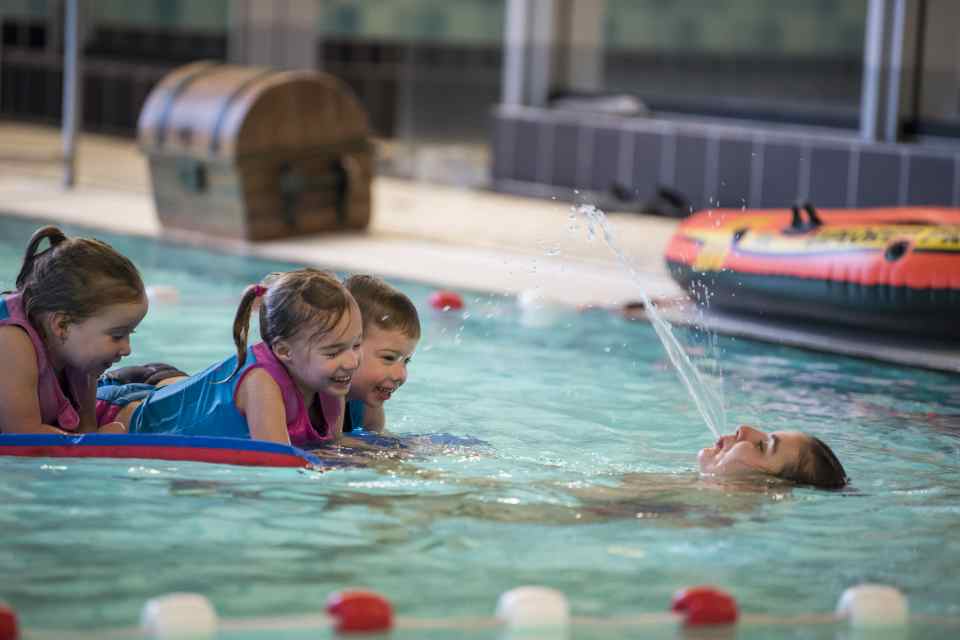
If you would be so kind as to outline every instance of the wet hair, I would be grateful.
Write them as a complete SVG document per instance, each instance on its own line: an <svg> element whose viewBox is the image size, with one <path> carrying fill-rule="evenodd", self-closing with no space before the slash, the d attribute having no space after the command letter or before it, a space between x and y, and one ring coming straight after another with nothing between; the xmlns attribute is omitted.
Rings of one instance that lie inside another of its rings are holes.
<svg viewBox="0 0 960 640"><path fill-rule="evenodd" d="M138 270L130 260L102 241L88 238L69 238L56 226L46 226L37 230L32 236L26 248L22 266L16 280L16 289L21 293L25 315L35 327L43 328L39 321L45 313L60 312L66 314L71 322L81 322L95 315L110 305L140 301L146 298L145 288ZM49 241L49 247L41 252L37 250L44 239Z"/></svg>
<svg viewBox="0 0 960 640"><path fill-rule="evenodd" d="M237 365L224 382L230 380L245 364L250 316L255 302L260 298L259 318L260 334L264 342L272 348L280 340L287 340L304 330L310 331L311 340L318 339L336 327L343 317L350 312L351 295L333 274L316 269L304 268L288 272L271 274L261 284L248 286L244 292L237 310L233 327L233 336L237 351Z"/></svg>
<svg viewBox="0 0 960 640"><path fill-rule="evenodd" d="M354 275L345 280L344 285L354 297L361 311L364 330L371 326L384 330L398 330L410 338L419 339L421 335L421 328L417 309L411 300L404 294L379 278L368 275Z"/></svg>
<svg viewBox="0 0 960 640"><path fill-rule="evenodd" d="M799 454L795 463L786 466L778 476L793 482L810 485L820 488L831 489L841 488L847 484L848 478L842 465L828 445L818 438L809 435L808 443L800 448Z"/></svg>

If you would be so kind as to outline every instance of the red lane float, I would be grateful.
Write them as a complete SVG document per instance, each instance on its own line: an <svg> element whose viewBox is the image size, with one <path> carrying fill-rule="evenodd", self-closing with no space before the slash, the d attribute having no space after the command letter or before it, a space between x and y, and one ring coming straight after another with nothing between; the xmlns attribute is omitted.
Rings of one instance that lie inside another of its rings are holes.
<svg viewBox="0 0 960 640"><path fill-rule="evenodd" d="M463 309L464 305L463 301L460 295L455 292L446 290L442 290L432 293L428 301L433 309L441 311L458 310Z"/></svg>
<svg viewBox="0 0 960 640"><path fill-rule="evenodd" d="M0 600L0 640L17 640L19 637L19 629L18 620L15 611L5 603Z"/></svg>
<svg viewBox="0 0 960 640"><path fill-rule="evenodd" d="M736 623L738 616L738 607L733 597L723 591L711 586L697 586L687 588L677 592L672 599L671 610L675 613L681 614L684 618L684 623L689 626L729 624Z"/></svg>
<svg viewBox="0 0 960 640"><path fill-rule="evenodd" d="M698 212L681 223L668 245L665 258L672 276L701 302L723 309L843 323L851 325L950 336L960 336L960 323L955 320L960 308L960 208L906 207L879 209L816 209L807 205L789 210L712 210Z"/></svg>
<svg viewBox="0 0 960 640"><path fill-rule="evenodd" d="M327 613L335 619L335 630L340 633L373 632L382 632L390 630L393 625L393 611L389 602L382 596L374 592L365 590L346 590L331 594L328 599L326 607Z"/></svg>

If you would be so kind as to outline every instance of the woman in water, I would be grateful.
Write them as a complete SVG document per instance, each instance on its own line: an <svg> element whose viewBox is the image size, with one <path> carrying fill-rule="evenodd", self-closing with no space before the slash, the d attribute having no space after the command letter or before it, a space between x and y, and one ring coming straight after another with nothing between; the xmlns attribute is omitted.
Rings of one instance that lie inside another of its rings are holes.
<svg viewBox="0 0 960 640"><path fill-rule="evenodd" d="M327 496L323 511L329 512L360 507L388 515L392 519L379 525L384 531L396 526L395 535L412 538L439 518L463 518L513 524L531 524L549 526L580 525L629 520L648 526L672 528L733 526L739 519L754 515L761 506L790 499L793 485L805 485L834 490L847 484L847 474L828 446L813 436L799 432L764 432L742 425L735 434L721 437L714 447L703 449L698 456L701 474L633 472L612 477L602 473L590 477L518 484L498 478L460 477L443 470L425 469L410 464L410 458L437 452L433 448L416 446L416 438L404 439L408 445L401 449L361 450L338 449L334 455L337 463L351 462L396 477L405 477L413 483L393 491L370 492L365 489L344 489ZM177 480L170 487L172 494L250 496L249 490L238 491L232 484L215 481ZM417 483L441 483L443 491L417 491ZM321 457L329 454L318 450Z"/></svg>
<svg viewBox="0 0 960 640"><path fill-rule="evenodd" d="M763 432L753 427L743 425L733 434L720 437L713 447L702 449L698 455L698 462L701 472L708 475L726 477L756 475L777 477L797 484L827 489L842 488L847 482L847 476L843 467L830 448L818 438L796 431Z"/></svg>
<svg viewBox="0 0 960 640"><path fill-rule="evenodd" d="M354 462L395 476L402 475L421 482L440 481L450 490L441 492L412 492L407 489L394 493L343 490L328 499L325 509L329 511L360 506L411 519L406 525L428 523L438 518L466 518L518 524L577 525L627 519L671 527L721 527L734 525L738 517L750 514L763 504L789 499L793 486L810 486L822 489L840 489L848 483L845 471L829 447L815 436L795 431L764 432L749 426L741 426L735 433L719 438L715 445L698 452L699 475L668 473L626 473L613 478L602 474L583 479L544 482L535 484L536 497L529 498L530 485L519 485L497 478L457 477L447 472L418 468L406 462L418 453L415 445L398 452L395 457L372 456L359 450ZM528 496L518 500L518 489Z"/></svg>
<svg viewBox="0 0 960 640"><path fill-rule="evenodd" d="M777 478L798 485L806 485L824 489L836 489L844 487L848 480L845 470L831 449L820 439L800 431L787 431L765 432L751 426L743 425L733 434L721 436L712 447L701 449L698 455L698 464L702 476L724 480L735 480L738 486L748 486L751 479ZM403 447L393 450L394 458L408 458L417 456L416 448ZM365 466L370 462L364 459L362 452L358 450L357 464ZM402 437L394 444L402 444ZM422 469L416 472L422 477Z"/></svg>

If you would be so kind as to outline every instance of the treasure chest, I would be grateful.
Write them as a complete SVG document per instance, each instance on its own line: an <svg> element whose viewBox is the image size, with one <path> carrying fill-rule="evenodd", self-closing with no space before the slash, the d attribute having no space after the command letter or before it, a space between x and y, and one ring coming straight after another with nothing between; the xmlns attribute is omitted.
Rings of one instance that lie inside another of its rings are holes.
<svg viewBox="0 0 960 640"><path fill-rule="evenodd" d="M141 112L138 125L139 144L148 157L156 209L162 226L236 239L259 240L366 227L370 220L373 153L367 115L345 84L329 74L312 71L288 71L197 62L171 71L150 93Z"/></svg>

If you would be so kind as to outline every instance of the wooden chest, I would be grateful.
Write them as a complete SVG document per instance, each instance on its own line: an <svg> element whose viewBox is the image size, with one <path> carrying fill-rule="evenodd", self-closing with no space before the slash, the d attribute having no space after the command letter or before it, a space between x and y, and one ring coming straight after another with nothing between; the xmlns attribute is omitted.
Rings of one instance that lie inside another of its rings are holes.
<svg viewBox="0 0 960 640"><path fill-rule="evenodd" d="M173 70L150 92L139 117L138 130L139 145L148 156L156 208L161 222L165 227L203 232L216 236L252 240L279 238L340 229L366 228L370 220L373 153L367 115L344 83L330 75L311 71L286 71L198 62Z"/></svg>

